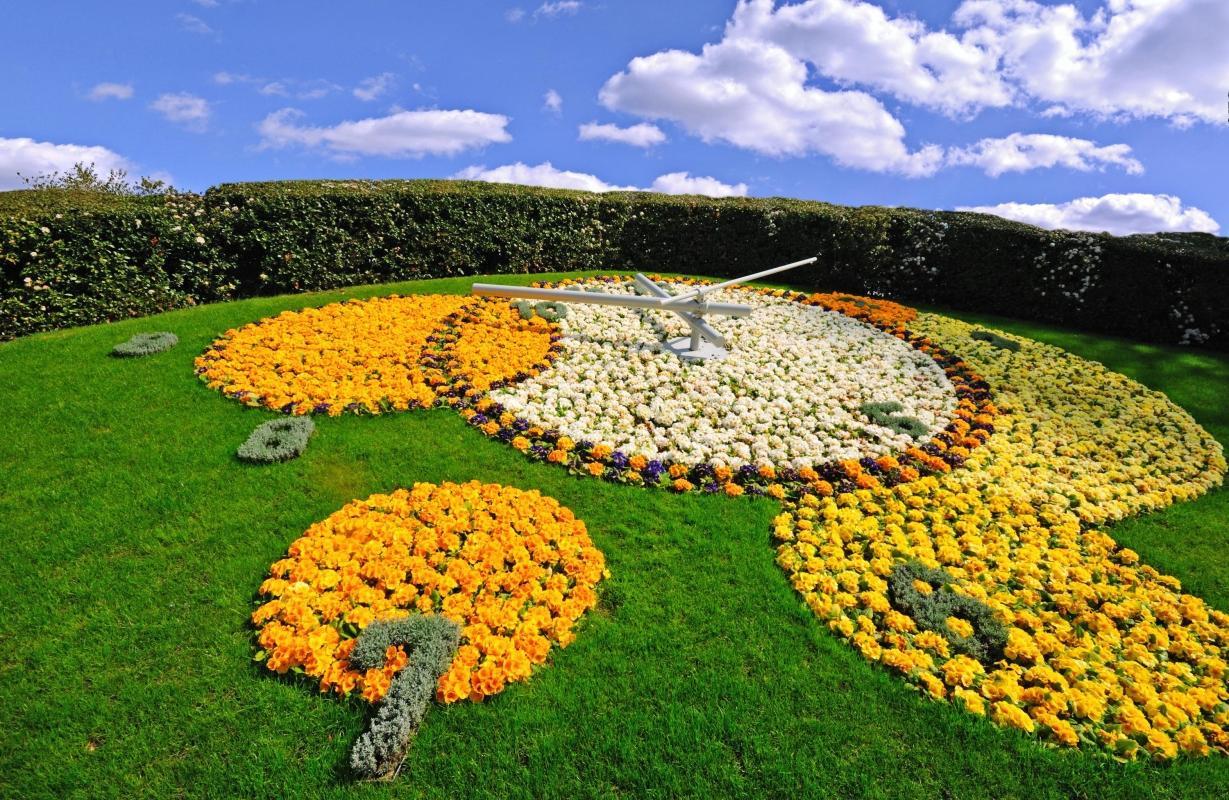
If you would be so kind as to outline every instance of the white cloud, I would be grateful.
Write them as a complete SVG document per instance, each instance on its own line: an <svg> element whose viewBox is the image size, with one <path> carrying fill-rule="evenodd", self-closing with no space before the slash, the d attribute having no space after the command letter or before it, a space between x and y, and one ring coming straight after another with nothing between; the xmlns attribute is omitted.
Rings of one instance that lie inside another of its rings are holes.
<svg viewBox="0 0 1229 800"><path fill-rule="evenodd" d="M1143 174L1143 165L1131 155L1131 149L1126 143L1101 146L1090 140L1055 135L1014 133L1004 138L985 138L969 147L954 149L948 152L947 163L954 165L968 165L982 168L989 176L996 177L1006 172L1022 172L1040 168L1064 167L1081 171L1102 170L1111 165L1122 168L1129 174Z"/></svg>
<svg viewBox="0 0 1229 800"><path fill-rule="evenodd" d="M889 17L880 6L856 0L813 0L777 8L773 0L751 0L738 4L725 32L727 39L765 42L781 47L795 57L811 63L819 73L839 83L872 88L913 103L956 113L986 106L1005 106L1011 101L1012 90L995 71L996 55L984 45L985 34L973 30L959 37L946 31L930 31L920 21L905 17Z"/></svg>
<svg viewBox="0 0 1229 800"><path fill-rule="evenodd" d="M77 163L93 164L98 172L104 175L114 169L131 171L133 166L127 159L105 147L42 142L27 138L0 138L0 190L23 188L25 184L19 176L34 177L52 172L63 172L69 170Z"/></svg>
<svg viewBox="0 0 1229 800"><path fill-rule="evenodd" d="M695 194L716 197L747 196L748 187L746 183L726 184L712 177L690 176L688 172L675 172L659 176L648 190L668 194Z"/></svg>
<svg viewBox="0 0 1229 800"><path fill-rule="evenodd" d="M205 21L193 15L184 13L180 13L175 16L181 27L181 28L189 32L205 35L212 34L214 31Z"/></svg>
<svg viewBox="0 0 1229 800"><path fill-rule="evenodd" d="M361 101L373 101L392 89L395 82L394 73L385 72L378 75L364 79L353 90L353 95Z"/></svg>
<svg viewBox="0 0 1229 800"><path fill-rule="evenodd" d="M1132 193L1128 194L1109 194L1099 197L1083 197L1061 204L1040 204L1006 203L990 206L961 207L957 210L987 213L1051 229L1081 230L1098 232L1103 231L1118 235L1171 231L1195 231L1218 233L1219 225L1208 213L1196 207L1184 206L1178 197L1161 194Z"/></svg>
<svg viewBox="0 0 1229 800"><path fill-rule="evenodd" d="M193 2L200 6L207 8L216 8L219 4L218 0L193 0Z"/></svg>
<svg viewBox="0 0 1229 800"><path fill-rule="evenodd" d="M624 191L637 191L635 186L618 186L609 184L590 174L556 169L549 161L533 166L519 162L488 169L483 166L469 166L452 177L459 179L569 189L575 189L593 192Z"/></svg>
<svg viewBox="0 0 1229 800"><path fill-rule="evenodd" d="M150 107L161 114L168 120L182 125L190 130L201 131L206 127L211 113L210 104L203 98L187 93L166 93L161 95L152 103Z"/></svg>
<svg viewBox="0 0 1229 800"><path fill-rule="evenodd" d="M107 82L103 82L95 85L88 94L88 99L95 101L100 101L112 99L121 100L127 100L132 98L134 93L133 85L129 84Z"/></svg>
<svg viewBox="0 0 1229 800"><path fill-rule="evenodd" d="M229 85L233 83L245 83L254 80L251 76L223 71L218 71L212 77L213 81L219 85Z"/></svg>
<svg viewBox="0 0 1229 800"><path fill-rule="evenodd" d="M579 140L589 141L591 140L615 142L645 148L666 142L666 136L657 126L649 123L640 123L625 128L621 128L615 124L590 122L579 126Z"/></svg>
<svg viewBox="0 0 1229 800"><path fill-rule="evenodd" d="M558 0L554 2L545 2L536 9L534 13L534 17L554 17L567 14L568 15L577 13L581 8L583 3L576 0Z"/></svg>
<svg viewBox="0 0 1229 800"><path fill-rule="evenodd" d="M939 148L906 146L904 126L871 92L963 119L989 107L1035 108L1045 118L1090 115L1099 118L1160 117L1182 127L1198 121L1225 124L1224 93L1229 83L1229 50L1222 41L1229 24L1227 0L1108 0L1088 16L1069 3L1044 5L1034 0L964 0L944 30L863 0L808 0L781 5L773 0L739 0L719 42L706 45L698 52L664 50L632 60L604 85L599 96L604 106L652 120L671 119L693 135L774 156L823 154L848 167L913 176L933 175L943 161ZM1055 156L1055 163L1080 169L1109 163L1134 171L1137 163L1123 154L1083 151L1079 156ZM1022 159L1046 161L1034 145Z"/></svg>
<svg viewBox="0 0 1229 800"><path fill-rule="evenodd" d="M518 23L526 16L526 12L522 8L514 7L507 10L504 15L506 20L510 23Z"/></svg>
<svg viewBox="0 0 1229 800"><path fill-rule="evenodd" d="M672 194L703 194L717 197L734 196L746 196L747 184L728 185L710 177L691 176L684 171L659 176L649 189L610 184L591 174L557 169L549 162L531 166L519 162L498 167L470 166L452 176L457 179L516 184L597 192L622 191L649 191Z"/></svg>
<svg viewBox="0 0 1229 800"><path fill-rule="evenodd" d="M555 89L549 89L544 96L544 103L543 108L557 115L562 112L563 100L560 94Z"/></svg>
<svg viewBox="0 0 1229 800"><path fill-rule="evenodd" d="M264 148L280 148L294 145L324 149L340 157L369 156L402 157L419 157L425 155L454 155L465 150L512 140L506 129L510 119L506 116L469 110L435 110L397 111L381 117L342 122L329 127L307 126L297 122L305 115L296 109L286 108L268 115L258 126Z"/></svg>
<svg viewBox="0 0 1229 800"><path fill-rule="evenodd" d="M906 144L904 127L877 99L861 91L828 91L807 85L807 65L778 45L728 37L720 43L705 45L699 55L674 49L631 60L626 69L607 80L598 97L605 107L653 119L669 119L706 142L722 141L763 154L775 156L801 156L814 153L826 154L844 166L915 177L933 174L942 163L942 149L931 145L911 152Z"/></svg>
<svg viewBox="0 0 1229 800"><path fill-rule="evenodd" d="M1111 0L1087 18L1071 4L1043 5L1032 0L967 0L954 12L953 21L978 37L997 56L1000 74L1037 100L1099 115L1156 116L1184 125L1196 120L1225 123L1225 92L1229 82L1229 48L1225 48L1225 31L1229 29L1229 4L1221 0Z"/></svg>

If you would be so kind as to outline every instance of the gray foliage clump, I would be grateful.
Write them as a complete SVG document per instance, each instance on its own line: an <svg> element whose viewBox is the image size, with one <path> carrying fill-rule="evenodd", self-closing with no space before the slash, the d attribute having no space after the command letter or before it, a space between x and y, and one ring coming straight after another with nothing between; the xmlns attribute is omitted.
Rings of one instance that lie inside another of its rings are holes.
<svg viewBox="0 0 1229 800"><path fill-rule="evenodd" d="M271 420L258 426L244 443L238 448L237 455L241 460L253 463L273 463L295 458L302 454L315 427L311 419L306 417L291 418Z"/></svg>
<svg viewBox="0 0 1229 800"><path fill-rule="evenodd" d="M926 424L914 417L898 414L903 408L899 402L889 401L885 402L868 402L861 405L860 410L872 423L889 429L899 434L906 434L915 439L925 435L930 430Z"/></svg>
<svg viewBox="0 0 1229 800"><path fill-rule="evenodd" d="M362 778L370 780L391 778L400 767L414 735L421 724L435 691L439 677L447 670L459 646L460 630L456 623L444 617L435 615L413 615L402 619L373 623L363 630L349 658L350 665L362 671L383 665L387 648L394 645L405 645L409 658L408 665L392 680L389 690L370 718L368 726L352 747L350 761L352 769Z"/></svg>
<svg viewBox="0 0 1229 800"><path fill-rule="evenodd" d="M974 340L986 342L995 348L1007 350L1013 352L1019 351L1021 346L1019 342L1007 338L988 330L979 329L972 332L969 337Z"/></svg>
<svg viewBox="0 0 1229 800"><path fill-rule="evenodd" d="M114 357L135 357L144 356L170 349L178 343L178 337L172 332L148 332L135 334L128 340L115 346L111 352Z"/></svg>
<svg viewBox="0 0 1229 800"><path fill-rule="evenodd" d="M1007 627L996 618L991 608L977 599L958 594L951 589L951 577L944 569L930 568L917 561L897 565L888 577L888 597L893 606L913 618L920 628L936 632L947 638L955 652L964 654L989 665L1002 658L1007 639ZM966 637L950 629L947 623L949 616L965 620L972 625L973 633ZM920 592L913 581L921 581L932 587L929 593Z"/></svg>
<svg viewBox="0 0 1229 800"><path fill-rule="evenodd" d="M533 318L535 314L551 322L555 322L567 316L567 309L563 302L547 301L532 303L526 300L522 300L513 304L518 311L522 319L528 320Z"/></svg>

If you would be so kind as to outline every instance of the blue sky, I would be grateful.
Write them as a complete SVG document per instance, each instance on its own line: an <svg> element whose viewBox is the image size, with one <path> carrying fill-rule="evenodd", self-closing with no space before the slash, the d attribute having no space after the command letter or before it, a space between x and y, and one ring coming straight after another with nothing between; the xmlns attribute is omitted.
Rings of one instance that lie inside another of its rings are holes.
<svg viewBox="0 0 1229 800"><path fill-rule="evenodd" d="M636 187L661 191L803 197L841 203L985 209L1044 225L1101 230L1220 230L1229 223L1226 93L1229 87L1229 4L1221 0L1085 0L1072 4L1018 0L820 0L720 2L479 2L204 0L128 0L114 4L16 0L7 6L0 126L0 188L20 188L15 172L38 173L88 159L139 174L168 174L178 188L200 190L219 182L299 178L468 177L595 189Z"/></svg>

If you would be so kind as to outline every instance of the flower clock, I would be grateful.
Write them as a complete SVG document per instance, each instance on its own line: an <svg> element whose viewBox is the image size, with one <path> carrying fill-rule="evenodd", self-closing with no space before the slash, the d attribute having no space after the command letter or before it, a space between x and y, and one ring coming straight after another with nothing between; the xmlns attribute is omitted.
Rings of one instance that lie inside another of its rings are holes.
<svg viewBox="0 0 1229 800"><path fill-rule="evenodd" d="M207 384L242 402L293 414L381 413L437 405L455 408L472 426L528 456L586 476L669 491L767 495L782 502L772 530L778 563L807 606L837 637L930 697L1056 745L1135 759L1229 754L1229 619L1115 542L1104 525L1198 496L1221 482L1226 466L1220 445L1161 393L1056 348L875 298L732 287L711 293L712 301L748 305L752 314L720 321L730 351L724 359L682 361L660 343L688 333L676 316L611 305L576 304L541 315L504 300L432 296L354 301L274 317L227 333L197 359L197 372ZM472 483L422 485L354 502L310 528L270 570L253 617L262 660L273 671L302 673L328 692L360 695L379 707L352 756L356 771L376 775L393 771L429 701L482 700L532 676L596 603L605 560L573 512L537 492ZM617 294L637 291L630 279L611 277L553 285Z"/></svg>

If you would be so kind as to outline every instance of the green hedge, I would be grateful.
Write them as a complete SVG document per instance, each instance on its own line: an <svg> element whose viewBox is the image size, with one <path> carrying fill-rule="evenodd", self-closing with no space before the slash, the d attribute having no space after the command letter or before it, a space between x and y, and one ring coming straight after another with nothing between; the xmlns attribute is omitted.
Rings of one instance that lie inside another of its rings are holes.
<svg viewBox="0 0 1229 800"><path fill-rule="evenodd" d="M454 181L302 181L221 185L204 193L128 198L59 191L0 192L0 338L150 313L202 302L426 277L587 269L640 269L732 276L818 253L820 261L789 276L798 286L874 295L1045 322L1143 340L1200 344L1229 351L1229 240L1204 234L1166 234L1126 237L1044 230L986 215L874 207L852 207L785 199L716 199L635 193L598 194Z"/></svg>

